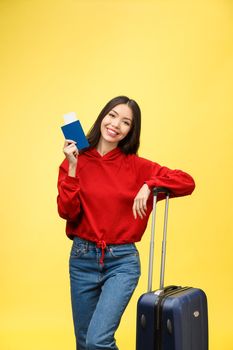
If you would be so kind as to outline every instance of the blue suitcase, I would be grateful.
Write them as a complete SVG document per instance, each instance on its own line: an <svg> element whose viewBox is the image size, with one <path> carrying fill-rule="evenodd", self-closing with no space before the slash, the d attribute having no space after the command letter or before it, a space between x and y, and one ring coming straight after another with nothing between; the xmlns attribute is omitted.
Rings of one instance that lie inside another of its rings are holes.
<svg viewBox="0 0 233 350"><path fill-rule="evenodd" d="M205 293L200 289L191 287L169 286L164 288L164 277L165 267L166 245L168 209L169 195L169 191L164 188L154 188L154 194L151 237L149 263L148 292L144 294L139 298L137 306L136 350L208 350L208 323L207 300ZM153 263L156 210L157 196L161 193L166 196L163 239L161 261L160 284L160 289L152 292L152 285Z"/></svg>

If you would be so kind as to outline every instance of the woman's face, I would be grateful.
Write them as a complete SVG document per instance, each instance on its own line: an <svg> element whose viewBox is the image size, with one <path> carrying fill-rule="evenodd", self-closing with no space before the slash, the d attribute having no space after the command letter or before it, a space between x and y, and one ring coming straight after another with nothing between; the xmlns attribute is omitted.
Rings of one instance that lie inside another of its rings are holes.
<svg viewBox="0 0 233 350"><path fill-rule="evenodd" d="M128 105L126 104L119 104L114 107L109 112L103 119L101 123L101 139L109 143L118 145L118 144L121 140L125 138L131 129L133 120L133 115L132 111Z"/></svg>

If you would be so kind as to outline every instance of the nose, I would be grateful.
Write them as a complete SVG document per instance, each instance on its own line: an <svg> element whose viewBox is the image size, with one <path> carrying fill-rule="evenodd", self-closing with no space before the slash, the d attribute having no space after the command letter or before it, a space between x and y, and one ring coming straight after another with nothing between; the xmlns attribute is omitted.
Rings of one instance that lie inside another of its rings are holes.
<svg viewBox="0 0 233 350"><path fill-rule="evenodd" d="M120 121L119 118L116 118L111 121L111 125L116 128L119 128Z"/></svg>

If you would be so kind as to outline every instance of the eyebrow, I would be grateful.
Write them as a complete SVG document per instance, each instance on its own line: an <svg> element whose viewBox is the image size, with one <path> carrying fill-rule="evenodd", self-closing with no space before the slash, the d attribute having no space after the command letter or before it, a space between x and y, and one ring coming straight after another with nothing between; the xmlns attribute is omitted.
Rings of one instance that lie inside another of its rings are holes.
<svg viewBox="0 0 233 350"><path fill-rule="evenodd" d="M113 109L111 110L116 113L118 115L119 115L118 112Z"/></svg>
<svg viewBox="0 0 233 350"><path fill-rule="evenodd" d="M132 119L127 117L124 117L124 119L126 119L132 122ZM113 109L111 110L116 113L118 116L119 114L119 113Z"/></svg>

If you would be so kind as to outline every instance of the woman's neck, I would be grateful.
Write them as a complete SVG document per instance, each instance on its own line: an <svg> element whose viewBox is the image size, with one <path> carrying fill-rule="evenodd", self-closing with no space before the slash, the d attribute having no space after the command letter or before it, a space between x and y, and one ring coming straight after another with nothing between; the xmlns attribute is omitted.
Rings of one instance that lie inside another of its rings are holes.
<svg viewBox="0 0 233 350"><path fill-rule="evenodd" d="M103 141L105 140L100 139L97 145L96 150L97 150L99 154L103 156L117 147L117 144L113 143L108 143Z"/></svg>

